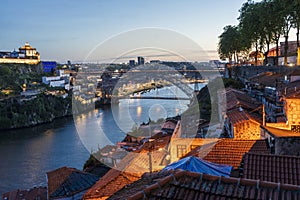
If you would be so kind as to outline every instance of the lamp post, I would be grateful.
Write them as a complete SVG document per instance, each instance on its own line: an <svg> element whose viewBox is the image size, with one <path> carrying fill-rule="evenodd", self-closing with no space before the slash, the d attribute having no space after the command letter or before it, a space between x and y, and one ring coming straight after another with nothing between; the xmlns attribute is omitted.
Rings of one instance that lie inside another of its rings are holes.
<svg viewBox="0 0 300 200"><path fill-rule="evenodd" d="M152 162L152 152L154 149L153 143L151 143L155 140L153 139L149 139L149 146L150 144L149 149L148 155L149 157L149 171L151 175L153 170L152 167L153 169Z"/></svg>
<svg viewBox="0 0 300 200"><path fill-rule="evenodd" d="M163 150L164 154L164 159L163 160L165 165L168 165L170 162L170 155L169 151L164 148L159 148L158 151L162 152Z"/></svg>

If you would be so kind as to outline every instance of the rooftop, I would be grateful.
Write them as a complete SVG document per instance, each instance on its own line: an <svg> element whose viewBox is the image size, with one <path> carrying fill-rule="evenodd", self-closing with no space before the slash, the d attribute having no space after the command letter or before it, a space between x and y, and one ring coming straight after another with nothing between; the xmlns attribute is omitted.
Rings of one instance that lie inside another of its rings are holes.
<svg viewBox="0 0 300 200"><path fill-rule="evenodd" d="M115 193L117 191L121 189L125 186L131 183L132 183L140 178L138 175L126 172L123 172L115 169L111 169L111 170L107 172L107 174L103 176L100 180L87 191L84 196L83 199L97 199L108 197Z"/></svg>
<svg viewBox="0 0 300 200"><path fill-rule="evenodd" d="M36 48L34 48L30 45L29 44L27 41L24 46L20 47L19 50L36 50Z"/></svg>
<svg viewBox="0 0 300 200"><path fill-rule="evenodd" d="M34 188L27 190L18 190L5 193L2 195L2 199L5 200L22 200L26 199L31 200L37 199L42 200L47 200L47 188L45 187L34 187Z"/></svg>
<svg viewBox="0 0 300 200"><path fill-rule="evenodd" d="M74 168L63 167L49 172L47 172L48 186L48 197L51 198L66 197L71 196L77 193L85 190L91 187L98 179L98 177L94 175L78 170Z"/></svg>
<svg viewBox="0 0 300 200"><path fill-rule="evenodd" d="M290 130L287 130L275 128L264 126L261 127L266 130L270 135L276 138L281 138L296 137L300 137L300 134Z"/></svg>
<svg viewBox="0 0 300 200"><path fill-rule="evenodd" d="M93 187L88 190L84 196L84 199L94 199L108 197L125 186L137 180L141 177L144 172L149 172L150 167L149 164L149 151L151 151L152 165L153 172L162 169L164 166L163 161L165 158L166 152L158 149L163 148L169 144L170 136L165 136L165 137L155 140L151 142L146 142L139 151L131 152L127 154L117 166L115 169L112 169L97 182Z"/></svg>
<svg viewBox="0 0 300 200"><path fill-rule="evenodd" d="M235 108L237 109L233 109L226 112L228 118L230 119L231 123L235 125L236 124L242 123L246 121L251 120L257 123L259 123L260 119L258 119L258 118L251 115L241 108Z"/></svg>
<svg viewBox="0 0 300 200"><path fill-rule="evenodd" d="M278 183L278 182L287 184L300 185L300 157L293 156L289 156L269 155L260 154L246 153L243 162L244 163L243 170L243 178L254 179L259 179L264 181L268 181Z"/></svg>
<svg viewBox="0 0 300 200"><path fill-rule="evenodd" d="M283 79L283 75L279 73L269 72L264 72L262 73L257 75L249 79L251 82L260 84L264 86L274 87L274 89L277 85L279 80Z"/></svg>
<svg viewBox="0 0 300 200"><path fill-rule="evenodd" d="M178 170L176 171L171 171L163 176L153 181L145 176L142 180L135 183L135 187L133 189L130 185L125 189L123 189L124 198L131 200L142 199L300 199L300 186L276 183L256 180L214 176L200 173L196 173L187 171ZM120 191L116 194L109 199L120 199L120 194L122 191ZM138 192L135 188L139 188Z"/></svg>
<svg viewBox="0 0 300 200"><path fill-rule="evenodd" d="M260 106L261 104L259 103L254 99L249 96L244 92L235 89L229 88L225 90L227 105L227 110L230 110L234 108L239 108L240 106L245 109L253 110Z"/></svg>
<svg viewBox="0 0 300 200"><path fill-rule="evenodd" d="M227 139L223 139L214 146L211 150L203 159L214 163L228 165L235 167L233 168L237 168L239 167L242 160L244 154L252 151L254 152L258 152L267 154L270 153L268 149L264 140L243 140Z"/></svg>

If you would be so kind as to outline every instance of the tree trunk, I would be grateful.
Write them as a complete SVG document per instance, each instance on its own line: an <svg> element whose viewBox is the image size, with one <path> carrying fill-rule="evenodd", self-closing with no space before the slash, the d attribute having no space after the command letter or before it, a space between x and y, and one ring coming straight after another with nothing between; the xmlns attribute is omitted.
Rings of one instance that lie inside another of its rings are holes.
<svg viewBox="0 0 300 200"><path fill-rule="evenodd" d="M258 58L257 60L258 52L258 44L256 41L255 48L255 66L258 66Z"/></svg>
<svg viewBox="0 0 300 200"><path fill-rule="evenodd" d="M285 41L284 52L284 64L286 67L287 63L288 49L288 35L287 34L283 37L285 37Z"/></svg>
<svg viewBox="0 0 300 200"><path fill-rule="evenodd" d="M299 40L299 34L300 24L297 24L297 30L296 34L297 38L297 47L300 47Z"/></svg>
<svg viewBox="0 0 300 200"><path fill-rule="evenodd" d="M234 60L234 64L235 66L237 62L236 59L236 53L233 54Z"/></svg>
<svg viewBox="0 0 300 200"><path fill-rule="evenodd" d="M265 65L269 64L268 63L268 55L270 48L270 42L267 42L267 50L264 55L265 59Z"/></svg>

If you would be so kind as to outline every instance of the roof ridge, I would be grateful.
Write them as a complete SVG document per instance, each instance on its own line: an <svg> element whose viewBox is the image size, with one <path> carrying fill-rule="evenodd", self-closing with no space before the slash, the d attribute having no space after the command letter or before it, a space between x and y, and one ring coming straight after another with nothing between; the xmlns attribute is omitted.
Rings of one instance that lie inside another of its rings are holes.
<svg viewBox="0 0 300 200"><path fill-rule="evenodd" d="M258 188L256 189L263 188L278 189L279 191L282 189L291 190L300 192L300 185L283 184L266 181L256 180L252 179L238 178L230 177L218 176L208 175L210 174L199 173L181 170L176 170L175 173L172 173L164 178L154 183L135 194L128 197L128 200L131 200L142 199L146 196L147 197L152 191L163 187L163 186L173 182L175 176L175 180L183 176L191 176L196 178L197 177L201 178L201 182L204 179L214 181L218 181L218 184L222 183L221 182L234 184L238 185L249 186L254 186Z"/></svg>
<svg viewBox="0 0 300 200"><path fill-rule="evenodd" d="M261 156L275 157L288 158L295 158L300 159L300 156L286 155L281 155L269 154L259 153L249 152L245 154L253 155L258 156L256 155Z"/></svg>

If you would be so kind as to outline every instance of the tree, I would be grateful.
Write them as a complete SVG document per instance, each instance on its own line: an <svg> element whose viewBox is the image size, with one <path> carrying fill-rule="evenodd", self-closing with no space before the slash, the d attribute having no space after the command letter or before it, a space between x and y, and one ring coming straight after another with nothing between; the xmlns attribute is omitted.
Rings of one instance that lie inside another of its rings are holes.
<svg viewBox="0 0 300 200"><path fill-rule="evenodd" d="M294 16L294 10L293 6L294 4L294 0L274 0L274 2L278 8L278 13L277 13L283 22L282 28L282 32L285 39L284 52L284 65L287 65L288 48L288 44L289 34L292 27L293 27L294 21L293 14Z"/></svg>
<svg viewBox="0 0 300 200"><path fill-rule="evenodd" d="M252 45L254 45L255 49L255 63L257 66L257 58L259 51L259 45L262 44L261 37L263 31L261 19L260 14L261 16L261 10L258 3L254 3L254 1L250 0L247 1L247 2L243 4L241 9L238 11L240 11L240 15L238 19L239 21L239 26L241 31L242 37L246 39L246 43Z"/></svg>
<svg viewBox="0 0 300 200"><path fill-rule="evenodd" d="M300 25L300 0L294 0L293 3L293 9L292 13L293 23L293 27L296 28L297 45L297 47L300 47L299 37Z"/></svg>
<svg viewBox="0 0 300 200"><path fill-rule="evenodd" d="M241 34L237 26L233 26L229 25L225 27L224 26L223 33L219 36L218 51L220 58L224 60L224 59L228 58L230 64L232 60L232 58L234 58L234 62L237 63L239 62L239 58L238 54L242 51L247 48L244 44L242 39Z"/></svg>

